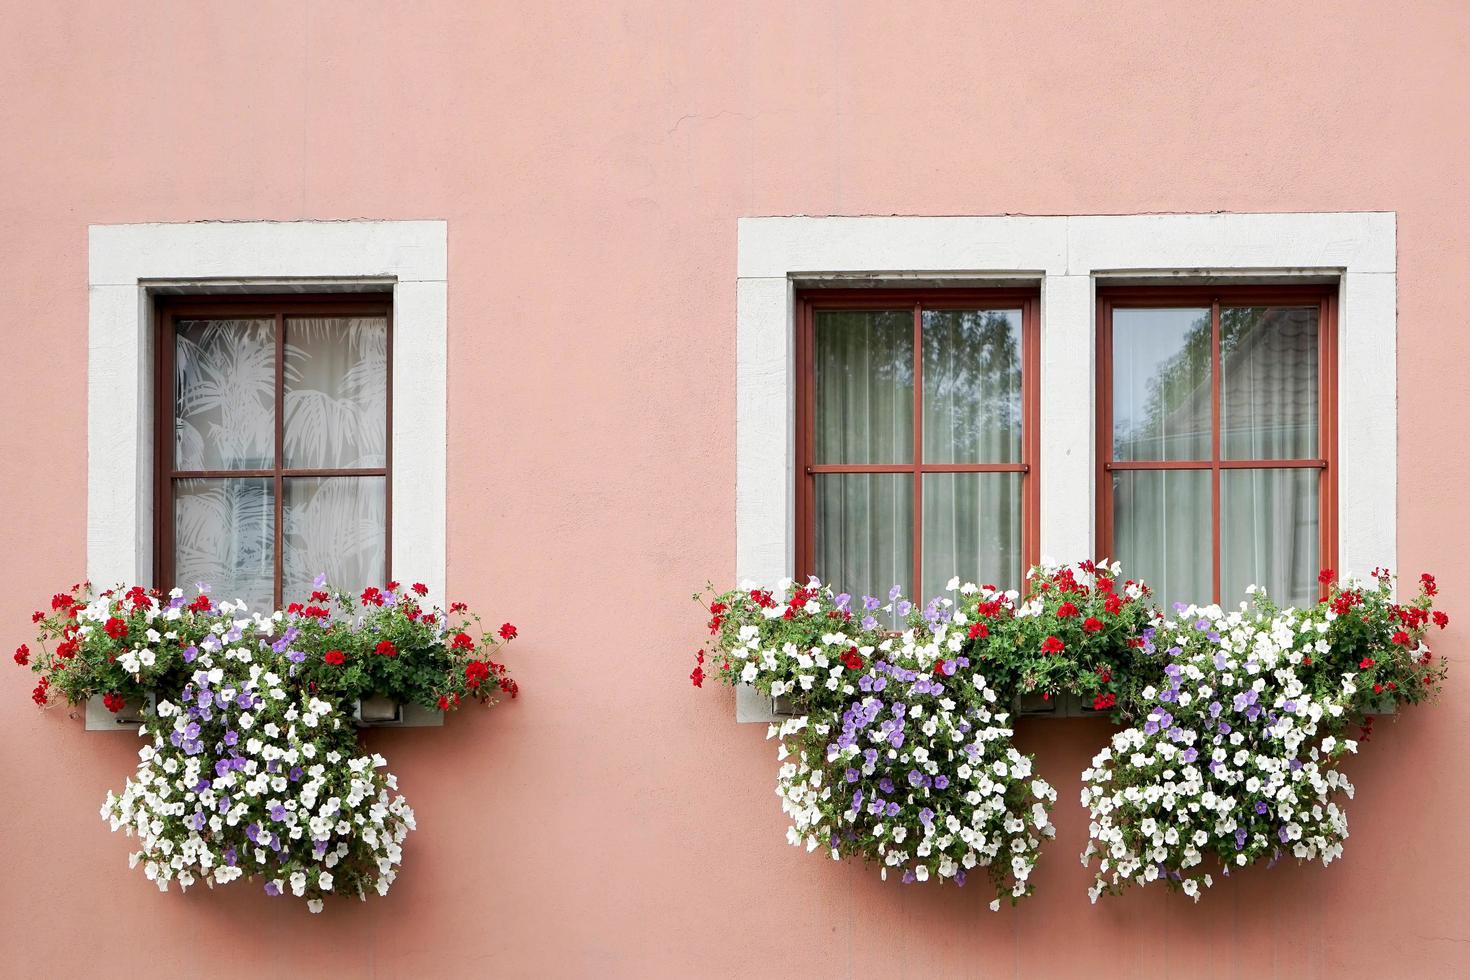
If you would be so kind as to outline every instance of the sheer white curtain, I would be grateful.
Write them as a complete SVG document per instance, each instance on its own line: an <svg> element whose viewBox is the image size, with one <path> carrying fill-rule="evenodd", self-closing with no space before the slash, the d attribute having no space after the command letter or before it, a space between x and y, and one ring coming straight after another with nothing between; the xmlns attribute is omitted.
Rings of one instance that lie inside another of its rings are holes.
<svg viewBox="0 0 1470 980"><path fill-rule="evenodd" d="M885 597L895 584L910 596L931 597L954 575L978 581L1019 586L1021 575L1021 475L1017 473L929 473L922 476L922 583L913 582L914 480L912 473L822 473L815 475L815 573L851 595ZM923 463L1019 463L1021 459L1021 310L926 310L921 320ZM913 465L914 357L913 309L873 312L819 311L815 319L814 463Z"/></svg>
<svg viewBox="0 0 1470 980"><path fill-rule="evenodd" d="M1113 459L1131 461L1210 461L1212 449L1212 348L1209 307L1172 309L1116 309L1113 315ZM1221 458L1227 461L1309 460L1318 457L1318 309L1314 307L1221 306L1220 409ZM1320 469L1275 467L1225 468L1221 474L1221 601L1229 606L1243 599L1247 584L1263 585L1281 604L1306 604L1316 600ZM1149 581L1164 604L1209 601L1213 594L1213 505L1209 469L1117 470L1113 474L1115 552L1130 573Z"/></svg>
<svg viewBox="0 0 1470 980"><path fill-rule="evenodd" d="M1021 310L925 310L922 317L923 391L923 456L925 463L1018 463L1022 461ZM1021 579L1021 474L1008 472L972 473L927 473L923 478L922 593L925 598L938 594L952 575L973 582L1019 587Z"/></svg>

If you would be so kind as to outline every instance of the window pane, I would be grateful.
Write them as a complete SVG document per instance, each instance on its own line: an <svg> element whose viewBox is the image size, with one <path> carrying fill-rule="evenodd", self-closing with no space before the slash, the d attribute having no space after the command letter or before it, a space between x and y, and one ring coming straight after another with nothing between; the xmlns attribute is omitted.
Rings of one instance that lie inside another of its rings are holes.
<svg viewBox="0 0 1470 980"><path fill-rule="evenodd" d="M329 585L358 594L366 585L381 585L385 580L385 477L285 478L284 483L283 530L283 600L304 600L312 590L315 577L325 572Z"/></svg>
<svg viewBox="0 0 1470 980"><path fill-rule="evenodd" d="M1113 312L1112 343L1113 428L1114 458L1122 461L1209 459L1211 451L1211 310L1205 309L1118 309Z"/></svg>
<svg viewBox="0 0 1470 980"><path fill-rule="evenodd" d="M181 470L262 469L275 465L275 352L274 321L270 319L202 319L177 321L175 348L175 463Z"/></svg>
<svg viewBox="0 0 1470 980"><path fill-rule="evenodd" d="M925 310L922 315L923 376L923 442L925 463L996 463L1021 461L1022 434L1021 355L1021 310Z"/></svg>
<svg viewBox="0 0 1470 980"><path fill-rule="evenodd" d="M1252 584L1264 587L1278 605L1304 607L1313 604L1319 596L1316 578L1319 568L1319 469L1288 468L1278 469L1226 470L1221 473L1222 531L1222 603L1228 607L1246 598L1245 589Z"/></svg>
<svg viewBox="0 0 1470 980"><path fill-rule="evenodd" d="M978 584L994 584L1004 588L1019 588L1022 579L1021 520L1021 473L930 473L923 476L923 588L919 594L925 601L940 594L951 576Z"/></svg>
<svg viewBox="0 0 1470 980"><path fill-rule="evenodd" d="M825 464L896 464L913 462L913 311L873 312L818 311L815 320L814 462Z"/></svg>
<svg viewBox="0 0 1470 980"><path fill-rule="evenodd" d="M1310 459L1318 456L1318 307L1285 308L1283 307L1221 307L1222 454L1228 459Z"/></svg>
<svg viewBox="0 0 1470 980"><path fill-rule="evenodd" d="M287 468L373 468L386 466L387 321L385 317L344 317L294 318L286 319L285 334L283 459Z"/></svg>
<svg viewBox="0 0 1470 980"><path fill-rule="evenodd" d="M1115 557L1133 578L1141 578L1154 590L1156 600L1167 615L1172 616L1174 602L1206 604L1213 600L1212 569L1213 546L1211 484L1209 470L1172 470L1168 471L1125 471L1113 473Z"/></svg>
<svg viewBox="0 0 1470 980"><path fill-rule="evenodd" d="M815 476L814 538L815 575L856 599L864 595L878 596L886 604L889 591L897 583L907 595L911 593L913 542L913 477L909 474L819 474Z"/></svg>
<svg viewBox="0 0 1470 980"><path fill-rule="evenodd" d="M220 601L241 599L247 602L252 611L270 612L274 603L274 500L273 481L267 478L234 478L226 479L182 479L174 482L175 518L175 585L189 590L198 582L211 586L214 598Z"/></svg>

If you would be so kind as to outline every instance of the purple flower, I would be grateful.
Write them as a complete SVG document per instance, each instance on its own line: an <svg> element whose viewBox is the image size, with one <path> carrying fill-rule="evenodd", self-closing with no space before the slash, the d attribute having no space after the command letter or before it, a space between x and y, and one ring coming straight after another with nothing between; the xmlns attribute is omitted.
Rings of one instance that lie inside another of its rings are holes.
<svg viewBox="0 0 1470 980"><path fill-rule="evenodd" d="M260 836L260 829L257 823L253 822L246 826L246 834L248 839L253 843L257 844L261 843Z"/></svg>
<svg viewBox="0 0 1470 980"><path fill-rule="evenodd" d="M1259 801L1254 805L1255 813L1259 815L1265 815L1268 811L1268 804L1264 801Z"/></svg>
<svg viewBox="0 0 1470 980"><path fill-rule="evenodd" d="M223 854L224 859L227 866L235 866L237 859L236 849L231 845Z"/></svg>
<svg viewBox="0 0 1470 980"><path fill-rule="evenodd" d="M927 827L933 823L934 813L930 808L926 807L919 811L918 818L923 825Z"/></svg>
<svg viewBox="0 0 1470 980"><path fill-rule="evenodd" d="M266 894L273 897L281 895L281 891L275 882L267 882L264 888Z"/></svg>
<svg viewBox="0 0 1470 980"><path fill-rule="evenodd" d="M303 651L293 650L287 653L287 659L294 664L299 664L305 661L306 655Z"/></svg>
<svg viewBox="0 0 1470 980"><path fill-rule="evenodd" d="M881 602L877 597L865 595L862 600L862 608L867 611L872 611L876 610L880 607Z"/></svg>
<svg viewBox="0 0 1470 980"><path fill-rule="evenodd" d="M860 777L860 771L854 768L848 768L845 774L847 783L854 783L858 781Z"/></svg>
<svg viewBox="0 0 1470 980"><path fill-rule="evenodd" d="M903 884L912 884L917 880L914 872L910 869L906 869L903 874L901 880Z"/></svg>
<svg viewBox="0 0 1470 980"><path fill-rule="evenodd" d="M902 585L895 584L888 593L888 599L891 601L898 599L902 592Z"/></svg>
<svg viewBox="0 0 1470 980"><path fill-rule="evenodd" d="M871 631L876 629L878 625L878 621L870 615L864 617L859 624L864 631Z"/></svg>
<svg viewBox="0 0 1470 980"><path fill-rule="evenodd" d="M1183 762L1187 764L1193 763L1198 757L1198 753L1196 749L1192 747L1184 752L1181 757Z"/></svg>
<svg viewBox="0 0 1470 980"><path fill-rule="evenodd" d="M280 804L277 804L271 808L270 813L271 819L279 822L285 819L287 812L284 806Z"/></svg>
<svg viewBox="0 0 1470 980"><path fill-rule="evenodd" d="M949 784L948 776L942 774L934 776L933 785L936 790L945 790Z"/></svg>
<svg viewBox="0 0 1470 980"><path fill-rule="evenodd" d="M198 647L191 645L182 650L182 658L185 663L190 663L194 661L198 654Z"/></svg>
<svg viewBox="0 0 1470 980"><path fill-rule="evenodd" d="M851 596L846 593L841 593L835 597L834 603L837 610L845 610L849 607L851 600Z"/></svg>
<svg viewBox="0 0 1470 980"><path fill-rule="evenodd" d="M901 617L905 617L909 615L913 608L913 604L906 600L899 602L896 608L897 615Z"/></svg>
<svg viewBox="0 0 1470 980"><path fill-rule="evenodd" d="M894 792L895 787L893 781L888 777L886 776L879 780L879 787L880 791L886 794L890 794Z"/></svg>
<svg viewBox="0 0 1470 980"><path fill-rule="evenodd" d="M897 802L890 802L887 807L887 817L896 817L899 813L901 808Z"/></svg>

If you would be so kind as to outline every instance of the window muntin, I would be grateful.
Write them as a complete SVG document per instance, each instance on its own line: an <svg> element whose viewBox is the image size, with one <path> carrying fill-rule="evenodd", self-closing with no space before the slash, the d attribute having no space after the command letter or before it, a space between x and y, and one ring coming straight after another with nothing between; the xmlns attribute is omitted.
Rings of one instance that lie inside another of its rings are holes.
<svg viewBox="0 0 1470 980"><path fill-rule="evenodd" d="M242 598L259 610L306 598L317 575L325 572L332 584L353 590L388 576L391 443L390 395L391 313L387 295L334 297L189 298L161 302L157 448L156 579L163 587L208 582L220 598Z"/></svg>
<svg viewBox="0 0 1470 980"><path fill-rule="evenodd" d="M1263 585L1280 604L1306 605L1316 600L1318 568L1335 562L1334 432L1335 392L1329 382L1335 371L1335 295L1326 288L1236 288L1108 290L1099 293L1099 539L1101 550L1122 561L1131 573L1149 581L1163 602L1240 601L1248 584Z"/></svg>
<svg viewBox="0 0 1470 980"><path fill-rule="evenodd" d="M802 294L799 308L797 428L798 573L815 574L852 595L885 598L895 584L912 596L933 597L952 575L1019 588L1026 564L1037 559L1037 480L1029 471L1037 452L1037 294L997 290L911 292L826 290Z"/></svg>

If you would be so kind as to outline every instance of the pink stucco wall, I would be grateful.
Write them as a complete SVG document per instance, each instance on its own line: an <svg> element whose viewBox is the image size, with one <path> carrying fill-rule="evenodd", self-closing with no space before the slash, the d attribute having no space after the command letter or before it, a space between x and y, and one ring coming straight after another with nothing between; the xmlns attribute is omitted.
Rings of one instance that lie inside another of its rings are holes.
<svg viewBox="0 0 1470 980"><path fill-rule="evenodd" d="M83 733L79 719L31 710L25 672L0 670L0 973L11 975L564 975L1053 976L1442 976L1470 973L1470 848L1463 828L1470 801L1470 662L1453 672L1445 702L1387 723L1350 769L1359 789L1345 860L1331 868L1283 866L1230 879L1196 905L1153 888L1089 907L1076 776L1107 731L1101 722L1023 722L1021 739L1063 794L1032 900L992 915L982 889L883 886L871 868L821 861L787 846L763 726L735 726L728 691L691 689L686 677L702 621L688 594L733 575L735 218L754 214L931 214L1397 210L1399 242L1399 555L1405 571L1436 570L1456 624L1439 645L1451 659L1470 655L1470 565L1462 506L1470 469L1464 270L1470 265L1470 7L1458 2L1234 3L1190 10L1173 3L782 3L361 4L290 0L252 4L0 3L0 310L8 383L0 386L0 635L28 640L28 610L85 567L86 225L106 222L375 217L448 219L450 247L450 591L522 627L512 663L525 693L515 704L453 718L446 729L377 734L421 821L390 898L312 915L251 888L162 896L124 861L128 844L97 819L99 801L132 768L133 739Z"/></svg>

